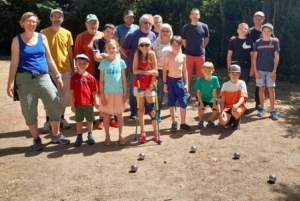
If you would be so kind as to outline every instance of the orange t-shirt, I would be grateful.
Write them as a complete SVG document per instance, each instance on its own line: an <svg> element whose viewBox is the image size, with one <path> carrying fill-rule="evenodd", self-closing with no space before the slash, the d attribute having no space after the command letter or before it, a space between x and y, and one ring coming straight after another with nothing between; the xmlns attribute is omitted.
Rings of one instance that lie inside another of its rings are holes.
<svg viewBox="0 0 300 201"><path fill-rule="evenodd" d="M89 57L90 61L89 62L89 66L86 71L92 75L96 74L95 73L95 63L93 55L93 43L95 39L100 39L103 37L103 33L99 31L97 31L95 35L92 35L87 32L89 31L87 31L80 33L76 38L74 52L74 57L79 54L84 54Z"/></svg>
<svg viewBox="0 0 300 201"><path fill-rule="evenodd" d="M151 84L152 79L153 75L147 75L142 74L138 75L135 75L134 82L134 87L138 87L138 85L137 81L139 80L140 84L140 87L141 91L145 91ZM143 61L141 62L139 67L137 68L140 70L152 70L153 68L153 63L151 62L151 58L149 58L149 62Z"/></svg>

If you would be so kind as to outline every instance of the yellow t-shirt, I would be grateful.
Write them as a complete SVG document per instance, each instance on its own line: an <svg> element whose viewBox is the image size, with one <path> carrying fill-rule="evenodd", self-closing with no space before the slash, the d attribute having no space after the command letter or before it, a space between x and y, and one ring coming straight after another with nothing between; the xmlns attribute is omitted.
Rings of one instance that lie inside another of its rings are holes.
<svg viewBox="0 0 300 201"><path fill-rule="evenodd" d="M41 33L45 35L47 38L51 54L56 65L60 73L61 72L71 72L72 70L70 61L68 53L68 47L73 45L73 41L72 37L71 32L61 27L59 31L55 31L50 27L47 28L42 30L41 29Z"/></svg>

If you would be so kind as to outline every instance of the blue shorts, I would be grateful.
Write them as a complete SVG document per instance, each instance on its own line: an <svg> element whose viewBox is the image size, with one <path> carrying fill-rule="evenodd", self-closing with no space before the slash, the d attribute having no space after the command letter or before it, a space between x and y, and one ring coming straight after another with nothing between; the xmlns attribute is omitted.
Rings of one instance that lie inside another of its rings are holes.
<svg viewBox="0 0 300 201"><path fill-rule="evenodd" d="M175 106L177 101L179 102L179 106L182 108L186 108L187 106L187 99L188 97L186 91L184 87L184 83L182 78L180 79L169 79L168 77L167 81L168 97L168 105L169 107L173 107Z"/></svg>
<svg viewBox="0 0 300 201"><path fill-rule="evenodd" d="M256 79L256 86L259 87L265 86L270 87L275 87L275 81L274 81L270 78L271 72L263 71L259 71L261 70L257 71L260 73L261 77L261 79Z"/></svg>

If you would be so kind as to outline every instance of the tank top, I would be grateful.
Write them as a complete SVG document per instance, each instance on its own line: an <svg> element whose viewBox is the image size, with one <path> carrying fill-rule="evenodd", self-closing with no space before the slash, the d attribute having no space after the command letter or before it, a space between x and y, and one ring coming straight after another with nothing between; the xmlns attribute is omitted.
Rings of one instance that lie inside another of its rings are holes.
<svg viewBox="0 0 300 201"><path fill-rule="evenodd" d="M140 83L140 87L141 91L145 91L151 84L152 78L153 75L145 75L141 74L139 75L135 75L134 83L134 87L138 87L137 81L138 79ZM142 61L138 68L140 70L149 70L153 69L152 60L151 62L151 57L149 58L150 62Z"/></svg>
<svg viewBox="0 0 300 201"><path fill-rule="evenodd" d="M45 49L43 43L42 35L38 32L38 39L37 44L30 46L24 43L21 37L21 35L17 35L19 43L19 47L20 55L18 67L21 70L31 71L46 72L48 71L48 65L46 60Z"/></svg>

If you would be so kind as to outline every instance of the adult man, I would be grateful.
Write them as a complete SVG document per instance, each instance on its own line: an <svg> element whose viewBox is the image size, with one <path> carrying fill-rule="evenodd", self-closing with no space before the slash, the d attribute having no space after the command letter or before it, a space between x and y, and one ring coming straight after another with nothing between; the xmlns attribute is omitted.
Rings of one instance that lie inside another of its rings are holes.
<svg viewBox="0 0 300 201"><path fill-rule="evenodd" d="M120 45L122 45L126 37L131 33L140 28L139 27L139 26L135 24L133 24L134 20L134 16L135 18L133 11L129 10L126 10L124 13L123 20L124 18L124 23L120 25L116 26L116 30L114 39L118 41ZM122 59L128 59L122 55Z"/></svg>
<svg viewBox="0 0 300 201"><path fill-rule="evenodd" d="M199 77L203 75L202 70L203 63L205 62L205 48L207 45L209 41L209 30L207 24L200 22L199 23L200 16L200 12L197 8L193 8L190 13L190 15L191 23L189 23L183 26L182 33L183 45L185 48L186 59L188 76L189 87L190 89L192 78L192 76L194 65L196 69L196 73L197 77Z"/></svg>
<svg viewBox="0 0 300 201"><path fill-rule="evenodd" d="M146 14L142 15L139 21L140 29L137 30L132 33L128 34L120 50L123 55L128 58L128 70L129 68L128 78L130 89L129 95L129 99L131 111L130 119L136 119L137 110L137 106L136 99L133 95L133 85L134 75L132 69L134 54L138 48L138 42L141 37L148 37L152 43L156 40L156 36L155 35L151 30L153 23L154 23L153 16L149 14Z"/></svg>
<svg viewBox="0 0 300 201"><path fill-rule="evenodd" d="M84 54L89 57L89 61L94 61L93 50L93 46L94 40L103 38L103 33L99 31L98 32L99 25L99 21L96 15L92 14L88 14L86 18L85 25L87 30L79 34L76 39L75 43L74 54L76 55L80 54ZM95 69L99 67L95 67L95 62L89 62L89 65L87 69L87 72L94 76L95 74ZM97 126L98 130L103 128L103 124L100 120Z"/></svg>
<svg viewBox="0 0 300 201"><path fill-rule="evenodd" d="M66 107L70 106L69 93L69 86L71 74L74 70L73 57L73 50L72 52L73 41L71 33L67 30L61 27L64 19L64 15L62 11L57 9L51 11L50 16L50 20L52 24L51 26L45 29L41 30L41 33L47 37L51 54L56 65L58 69L61 74L63 83L63 88L59 90L60 106L60 111L61 115L60 126L65 129L71 129L69 124L64 117ZM49 117L47 113L46 117L46 121L41 131L43 133L50 133L50 126ZM50 73L52 77L54 76Z"/></svg>

